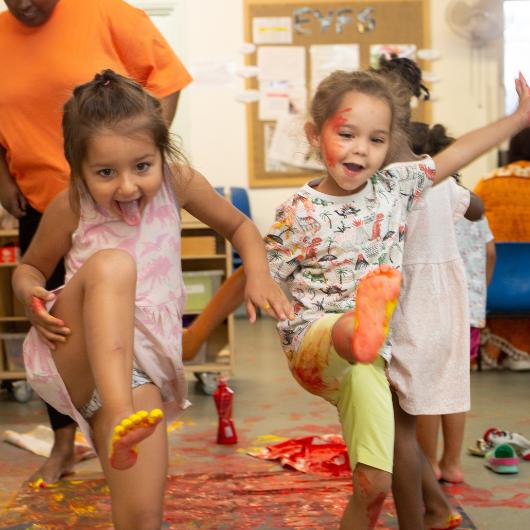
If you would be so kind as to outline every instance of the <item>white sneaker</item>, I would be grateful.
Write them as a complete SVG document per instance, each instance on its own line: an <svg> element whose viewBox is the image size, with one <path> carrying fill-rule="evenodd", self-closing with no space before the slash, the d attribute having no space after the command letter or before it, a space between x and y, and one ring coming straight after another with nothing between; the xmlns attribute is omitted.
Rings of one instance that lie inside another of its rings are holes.
<svg viewBox="0 0 530 530"><path fill-rule="evenodd" d="M486 443L494 447L503 444L509 444L520 454L523 459L530 460L530 440L521 434L498 430L494 428L486 430L483 437Z"/></svg>
<svg viewBox="0 0 530 530"><path fill-rule="evenodd" d="M503 367L507 368L511 370L518 371L530 370L530 355L524 355L518 352L513 354L506 357L503 362Z"/></svg>

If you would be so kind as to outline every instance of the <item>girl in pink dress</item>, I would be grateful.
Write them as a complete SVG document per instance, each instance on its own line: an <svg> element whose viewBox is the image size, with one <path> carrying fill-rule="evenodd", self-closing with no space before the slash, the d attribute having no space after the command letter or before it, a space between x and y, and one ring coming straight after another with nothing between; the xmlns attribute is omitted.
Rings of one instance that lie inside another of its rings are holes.
<svg viewBox="0 0 530 530"><path fill-rule="evenodd" d="M263 306L280 319L290 314L290 305L270 276L261 237L252 222L218 195L202 175L180 162L183 158L172 145L159 101L144 91L140 85L107 69L88 83L77 87L64 109L63 124L66 157L71 167L71 184L69 190L60 194L46 210L36 236L13 277L14 292L26 308L33 325L24 344L24 355L29 383L46 402L75 419L95 446L110 488L114 526L118 529L158 529L161 525L167 465L167 442L165 419L171 420L189 405L181 356L182 312L185 296L180 263L180 206L230 240L244 259L248 278L246 293L248 306ZM64 255L67 271L65 285L53 293L44 289L45 281ZM135 445L140 444L142 450L139 455Z"/></svg>

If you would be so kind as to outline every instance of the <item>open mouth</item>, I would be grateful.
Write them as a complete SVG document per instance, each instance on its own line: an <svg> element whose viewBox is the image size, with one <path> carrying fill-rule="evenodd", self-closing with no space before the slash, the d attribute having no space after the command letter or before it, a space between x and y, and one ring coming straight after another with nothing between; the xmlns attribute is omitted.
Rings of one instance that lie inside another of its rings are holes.
<svg viewBox="0 0 530 530"><path fill-rule="evenodd" d="M122 215L124 220L128 225L133 226L140 224L141 216L140 205L141 199L135 199L130 201L115 201Z"/></svg>
<svg viewBox="0 0 530 530"><path fill-rule="evenodd" d="M343 165L349 173L357 173L365 169L364 166L354 163L343 163Z"/></svg>

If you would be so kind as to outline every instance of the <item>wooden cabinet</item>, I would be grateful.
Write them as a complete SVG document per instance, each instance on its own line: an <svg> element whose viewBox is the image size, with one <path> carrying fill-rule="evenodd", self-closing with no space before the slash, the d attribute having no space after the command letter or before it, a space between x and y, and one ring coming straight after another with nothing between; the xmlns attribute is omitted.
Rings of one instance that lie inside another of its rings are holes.
<svg viewBox="0 0 530 530"><path fill-rule="evenodd" d="M185 326L201 313L201 309L207 304L208 300L220 283L226 279L232 272L232 247L230 243L212 229L191 216L188 212L182 210L182 268L188 292L188 299L184 312L184 322ZM185 362L186 373L194 373L203 385L203 390L209 393L210 387L201 375L222 373L227 375L232 373L234 368L234 318L231 314L212 334L203 348L194 359ZM205 283L200 289L200 284L203 279ZM227 195L225 190L225 199L230 200ZM197 295L199 299L197 305Z"/></svg>
<svg viewBox="0 0 530 530"><path fill-rule="evenodd" d="M13 253L18 237L18 230L1 230L0 231L0 250L2 257L0 263L0 380L18 380L26 378L22 368L21 357L21 343L23 336L29 328L29 323L25 317L22 305L16 300L11 287L11 277L17 263L8 261L13 258Z"/></svg>

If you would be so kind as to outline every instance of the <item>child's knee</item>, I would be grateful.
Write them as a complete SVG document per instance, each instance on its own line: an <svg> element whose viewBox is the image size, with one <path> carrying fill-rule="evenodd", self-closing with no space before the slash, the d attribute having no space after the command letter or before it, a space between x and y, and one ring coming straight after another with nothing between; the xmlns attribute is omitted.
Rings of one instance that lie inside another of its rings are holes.
<svg viewBox="0 0 530 530"><path fill-rule="evenodd" d="M354 492L358 492L367 499L374 499L379 497L383 499L390 490L392 482L392 477L391 473L363 464L357 464L353 473L353 484Z"/></svg>
<svg viewBox="0 0 530 530"><path fill-rule="evenodd" d="M123 283L121 282L135 283L137 270L135 262L133 258L128 252L118 249L109 249L96 252L87 263L91 269L91 276L94 280L101 281L106 281L116 285Z"/></svg>
<svg viewBox="0 0 530 530"><path fill-rule="evenodd" d="M332 331L332 342L337 354L349 362L353 360L352 351L352 343L354 328L354 312L350 311L339 318L333 326Z"/></svg>

